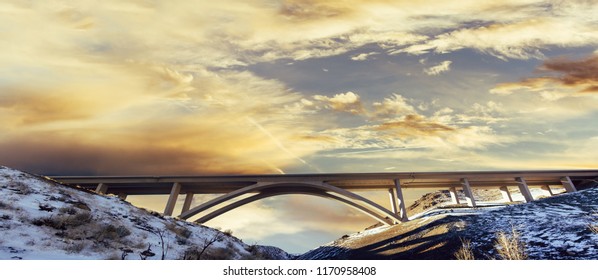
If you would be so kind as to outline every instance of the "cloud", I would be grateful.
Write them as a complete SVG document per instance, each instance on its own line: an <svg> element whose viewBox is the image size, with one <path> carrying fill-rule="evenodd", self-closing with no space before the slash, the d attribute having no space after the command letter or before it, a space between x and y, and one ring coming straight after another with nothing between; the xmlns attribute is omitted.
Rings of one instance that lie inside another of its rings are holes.
<svg viewBox="0 0 598 280"><path fill-rule="evenodd" d="M350 92L336 94L332 97L329 97L320 95L316 95L312 98L317 101L324 102L325 106L339 112L347 112L353 114L362 114L365 110L359 96L353 92L349 91Z"/></svg>
<svg viewBox="0 0 598 280"><path fill-rule="evenodd" d="M438 75L444 72L446 72L450 70L450 66L452 63L452 61L444 61L440 63L439 64L423 70L425 74L432 76Z"/></svg>
<svg viewBox="0 0 598 280"><path fill-rule="evenodd" d="M519 91L539 93L543 98L550 100L557 100L569 96L583 96L587 94L594 94L598 93L598 55L593 55L579 60L574 60L563 58L555 58L545 61L536 71L544 76L523 79L519 82L504 83L497 85L490 93L506 95L514 93Z"/></svg>
<svg viewBox="0 0 598 280"><path fill-rule="evenodd" d="M107 84L100 86L86 80L80 80L78 75L59 77L77 82L76 87L66 86L60 88L53 84L21 85L15 90L0 91L0 115L4 129L0 142L0 149L8 152L3 154L3 164L38 173L63 173L77 172L93 174L143 174L276 173L288 166L310 166L301 158L320 148L297 138L297 134L306 131L314 131L308 116L297 112L290 114L286 107L300 100L300 95L291 92L279 82L260 78L248 72L221 72L217 74L207 71L200 71L189 74L167 68L144 64L132 64L124 71L116 72L124 83ZM285 129L293 123L296 131ZM93 71L93 65L83 70ZM61 158L66 160L55 163Z"/></svg>
<svg viewBox="0 0 598 280"><path fill-rule="evenodd" d="M442 132L454 131L456 129L442 124L432 122L425 120L422 116L416 115L406 115L402 120L391 122L384 123L380 125L375 128L376 130L389 132L399 137L405 138L410 137L414 137L424 135L437 135Z"/></svg>
<svg viewBox="0 0 598 280"><path fill-rule="evenodd" d="M380 119L390 119L409 114L416 114L416 109L410 104L408 104L408 100L399 94L393 93L390 98L386 98L381 102L373 102L373 118Z"/></svg>
<svg viewBox="0 0 598 280"><path fill-rule="evenodd" d="M495 56L502 59L521 59L544 58L542 51L552 46L571 47L594 45L598 37L598 33L591 22L583 19L576 19L569 14L566 18L558 17L539 17L532 14L529 19L520 20L512 22L494 23L490 25L479 27L464 27L450 32L439 34L434 38L418 44L409 45L393 53L406 53L419 55L431 52L442 53L447 53L467 48L478 50Z"/></svg>
<svg viewBox="0 0 598 280"><path fill-rule="evenodd" d="M364 61L373 56L380 53L376 52L371 52L369 53L361 53L357 55L351 57L351 60L356 61Z"/></svg>

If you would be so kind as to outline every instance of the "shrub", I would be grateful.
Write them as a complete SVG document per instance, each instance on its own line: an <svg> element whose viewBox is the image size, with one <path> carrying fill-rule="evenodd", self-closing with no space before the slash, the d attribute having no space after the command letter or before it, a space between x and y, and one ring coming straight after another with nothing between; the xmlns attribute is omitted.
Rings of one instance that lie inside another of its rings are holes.
<svg viewBox="0 0 598 280"><path fill-rule="evenodd" d="M117 240L121 238L125 237L131 234L130 230L123 226L122 225L117 227L111 224L108 224L103 226L97 231L95 236L98 241L111 240Z"/></svg>
<svg viewBox="0 0 598 280"><path fill-rule="evenodd" d="M69 253L80 253L85 247L85 246L84 242L73 242L65 247L65 251L66 251Z"/></svg>
<svg viewBox="0 0 598 280"><path fill-rule="evenodd" d="M593 233L598 234L598 212L593 212L592 215L592 221L588 226L588 227Z"/></svg>
<svg viewBox="0 0 598 280"><path fill-rule="evenodd" d="M500 257L505 260L523 260L527 259L527 255L525 252L525 244L520 239L520 233L513 227L510 234L500 231L495 235L497 235L497 239L495 243L495 247Z"/></svg>
<svg viewBox="0 0 598 280"><path fill-rule="evenodd" d="M186 239L190 237L192 233L188 228L181 226L177 226L176 223L168 223L170 224L166 224L166 228L174 233L175 233L176 236L179 237Z"/></svg>
<svg viewBox="0 0 598 280"><path fill-rule="evenodd" d="M83 213L79 213L71 217L67 218L67 224L74 227L82 225L89 223L92 219L93 216L88 212L81 212Z"/></svg>
<svg viewBox="0 0 598 280"><path fill-rule="evenodd" d="M53 212L53 210L56 208L48 204L39 204L38 206L40 211Z"/></svg>
<svg viewBox="0 0 598 280"><path fill-rule="evenodd" d="M63 219L50 216L51 217L39 218L32 220L32 224L38 226L47 226L55 229L62 230L66 230L66 224L65 224Z"/></svg>
<svg viewBox="0 0 598 280"><path fill-rule="evenodd" d="M196 246L193 246L186 249L181 257L181 259L186 260L199 260L201 257L201 249Z"/></svg>
<svg viewBox="0 0 598 280"><path fill-rule="evenodd" d="M473 252L471 248L471 244L469 240L465 240L461 239L462 246L455 254L456 259L461 260L475 260Z"/></svg>

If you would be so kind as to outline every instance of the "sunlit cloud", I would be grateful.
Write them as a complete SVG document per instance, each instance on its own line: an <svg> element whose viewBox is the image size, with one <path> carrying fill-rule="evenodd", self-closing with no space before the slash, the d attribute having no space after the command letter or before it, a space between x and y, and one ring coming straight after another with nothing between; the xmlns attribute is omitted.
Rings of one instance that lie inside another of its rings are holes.
<svg viewBox="0 0 598 280"><path fill-rule="evenodd" d="M368 53L361 53L357 55L351 57L351 60L358 61L364 61L377 54L380 54L377 52L372 52Z"/></svg>
<svg viewBox="0 0 598 280"><path fill-rule="evenodd" d="M432 76L438 75L444 72L446 72L450 70L450 66L452 62L453 61L444 61L440 63L439 64L423 70L425 74Z"/></svg>
<svg viewBox="0 0 598 280"><path fill-rule="evenodd" d="M325 106L333 110L342 112L346 112L354 114L360 114L364 112L363 104L360 99L359 95L349 91L350 92L336 94L332 97L329 97L320 95L316 95L312 98L317 101L324 102Z"/></svg>
<svg viewBox="0 0 598 280"><path fill-rule="evenodd" d="M374 118L379 119L392 119L398 116L402 116L416 113L416 110L413 105L409 104L407 99L400 95L395 93L388 98L384 98L383 102L375 102L372 104L374 109L372 114Z"/></svg>

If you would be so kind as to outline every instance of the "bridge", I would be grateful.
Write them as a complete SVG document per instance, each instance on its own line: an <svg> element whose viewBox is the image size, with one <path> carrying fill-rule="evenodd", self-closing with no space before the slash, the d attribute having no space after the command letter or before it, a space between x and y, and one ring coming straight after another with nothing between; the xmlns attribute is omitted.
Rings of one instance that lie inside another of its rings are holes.
<svg viewBox="0 0 598 280"><path fill-rule="evenodd" d="M452 203L461 203L457 191L463 191L468 207L476 207L476 201L472 189L499 189L506 201L513 201L509 187L518 189L526 203L535 200L529 188L542 188L552 195L554 188L564 188L565 192L576 192L578 186L590 182L595 182L598 177L598 170L551 170L549 171L487 171L465 172L422 172L376 173L315 174L206 176L54 176L53 179L67 185L74 185L100 193L117 195L124 200L129 195L169 195L163 214L172 216L179 195L184 194L185 198L179 218L186 219L199 215L196 222L204 223L220 215L249 203L269 197L292 194L312 195L334 200L352 207L383 223L390 225L408 221L403 193L413 189L444 189L450 191ZM358 194L361 191L383 191L389 193L389 207L385 207ZM198 205L192 205L194 195L219 194L217 197Z"/></svg>

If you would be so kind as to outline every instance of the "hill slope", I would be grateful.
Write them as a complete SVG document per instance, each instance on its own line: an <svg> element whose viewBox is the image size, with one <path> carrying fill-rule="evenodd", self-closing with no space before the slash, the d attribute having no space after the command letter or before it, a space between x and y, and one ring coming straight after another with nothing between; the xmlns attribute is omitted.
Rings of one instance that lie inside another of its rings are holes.
<svg viewBox="0 0 598 280"><path fill-rule="evenodd" d="M0 259L163 259L207 259L290 259L290 255L278 248L266 246L247 245L235 237L211 228L169 217L163 217L158 213L138 208L114 196L106 196L83 190L64 186L44 178L0 166L0 231L3 235L0 241Z"/></svg>
<svg viewBox="0 0 598 280"><path fill-rule="evenodd" d="M299 259L454 259L455 252L462 247L462 240L469 240L476 259L487 259L500 258L495 250L496 233L501 232L509 233L514 229L521 234L520 240L526 245L525 251L530 259L598 259L598 235L589 230L589 225L598 223L597 218L594 214L598 211L598 189L588 189L579 192L547 198L523 204L473 209L464 208L446 209L437 209L422 213L421 218L400 225L380 227L345 237L306 253Z"/></svg>

